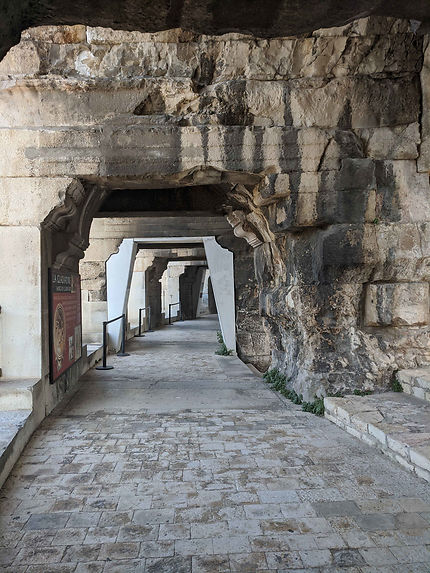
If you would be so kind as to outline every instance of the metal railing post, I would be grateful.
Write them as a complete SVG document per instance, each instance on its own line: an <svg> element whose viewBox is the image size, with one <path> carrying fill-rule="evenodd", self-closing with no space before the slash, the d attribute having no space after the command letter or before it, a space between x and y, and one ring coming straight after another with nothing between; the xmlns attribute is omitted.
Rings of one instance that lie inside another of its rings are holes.
<svg viewBox="0 0 430 573"><path fill-rule="evenodd" d="M126 316L124 313L122 316L122 338L120 352L117 353L117 356L129 356L130 354L125 352L126 334Z"/></svg>
<svg viewBox="0 0 430 573"><path fill-rule="evenodd" d="M144 309L145 311L147 307L141 307L143 308L139 308L139 324L138 335L135 336L138 337L142 337L146 336L142 333L142 312Z"/></svg>
<svg viewBox="0 0 430 573"><path fill-rule="evenodd" d="M151 306L149 306L147 307L148 311L148 332L153 332L153 329L151 329Z"/></svg>
<svg viewBox="0 0 430 573"><path fill-rule="evenodd" d="M107 322L103 322L103 353L102 366L97 366L96 369L99 370L109 370L114 368L113 366L107 365Z"/></svg>
<svg viewBox="0 0 430 573"><path fill-rule="evenodd" d="M172 324L171 319L171 307L174 306L179 305L179 321L182 321L182 313L180 301L176 303L170 303L169 306L169 319L168 324L170 325Z"/></svg>
<svg viewBox="0 0 430 573"><path fill-rule="evenodd" d="M107 351L108 347L107 334L107 325L120 319L122 319L122 335L120 352L116 356L129 356L130 354L125 352L126 326L126 316L127 315L123 314L115 318L107 321L103 321L103 353L102 366L98 366L94 369L101 370L109 370L115 368L112 366L107 364Z"/></svg>

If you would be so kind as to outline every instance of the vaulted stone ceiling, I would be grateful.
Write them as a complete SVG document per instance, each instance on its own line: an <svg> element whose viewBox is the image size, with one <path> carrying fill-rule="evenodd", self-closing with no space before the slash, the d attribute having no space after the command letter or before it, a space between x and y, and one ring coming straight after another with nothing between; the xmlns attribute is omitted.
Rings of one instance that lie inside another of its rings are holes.
<svg viewBox="0 0 430 573"><path fill-rule="evenodd" d="M265 37L287 36L305 34L319 28L343 25L354 19L373 14L417 20L413 25L421 32L428 31L430 20L430 0L334 0L230 0L127 0L32 0L0 0L0 58L14 44L18 42L22 30L32 26L55 24L82 24L128 30L151 32L179 27L199 33L220 34L234 31Z"/></svg>

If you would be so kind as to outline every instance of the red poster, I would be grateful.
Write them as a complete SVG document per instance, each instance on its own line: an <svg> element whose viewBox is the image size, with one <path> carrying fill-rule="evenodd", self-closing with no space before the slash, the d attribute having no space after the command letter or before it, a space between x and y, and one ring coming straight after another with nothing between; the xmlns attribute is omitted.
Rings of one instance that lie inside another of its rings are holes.
<svg viewBox="0 0 430 573"><path fill-rule="evenodd" d="M81 306L81 297L80 278L78 274L66 271L57 271L51 268L50 273L50 342L51 364L51 382L53 382L81 357L82 349Z"/></svg>

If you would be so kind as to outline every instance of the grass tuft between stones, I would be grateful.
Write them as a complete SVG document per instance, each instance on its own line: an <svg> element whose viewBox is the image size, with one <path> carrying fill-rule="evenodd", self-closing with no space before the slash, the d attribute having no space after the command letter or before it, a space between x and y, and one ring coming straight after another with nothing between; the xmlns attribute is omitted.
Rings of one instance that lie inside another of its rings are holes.
<svg viewBox="0 0 430 573"><path fill-rule="evenodd" d="M294 403L302 406L302 410L319 416L323 416L325 411L324 402L324 398L316 396L313 402L305 402L302 395L297 393L293 390L287 388L287 385L290 380L276 368L272 368L266 372L263 376L266 382L271 385L273 389L279 392ZM364 396L370 395L374 392L368 390L353 389L353 395L365 397ZM333 394L328 394L329 397L344 397L344 394L340 391ZM395 380L392 385L394 386L397 381ZM397 391L402 391L400 383L400 390L394 390Z"/></svg>
<svg viewBox="0 0 430 573"><path fill-rule="evenodd" d="M294 403L302 406L303 411L314 413L315 415L322 416L324 415L324 399L320 397L315 396L315 400L312 402L304 402L302 394L298 394L292 389L287 388L287 384L290 380L276 368L274 368L267 371L264 375L266 382L271 385L273 389L279 392Z"/></svg>
<svg viewBox="0 0 430 573"><path fill-rule="evenodd" d="M231 356L233 352L233 350L227 348L222 335L221 331L217 331L217 338L219 345L220 343L220 347L215 353L216 355L227 356Z"/></svg>

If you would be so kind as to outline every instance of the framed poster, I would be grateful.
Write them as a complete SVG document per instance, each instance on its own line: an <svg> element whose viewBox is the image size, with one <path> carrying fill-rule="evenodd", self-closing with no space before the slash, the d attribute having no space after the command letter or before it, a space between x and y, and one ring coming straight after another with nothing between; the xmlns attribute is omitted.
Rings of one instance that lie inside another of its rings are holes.
<svg viewBox="0 0 430 573"><path fill-rule="evenodd" d="M50 380L52 384L81 357L82 347L81 304L81 291L79 274L67 271L58 271L50 268L49 275L49 302L50 324Z"/></svg>

